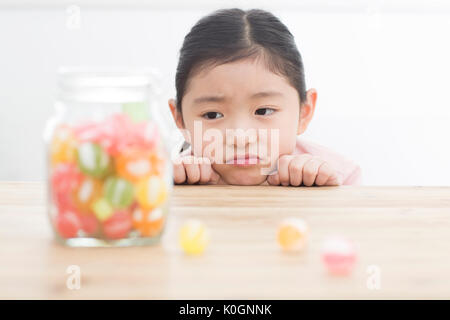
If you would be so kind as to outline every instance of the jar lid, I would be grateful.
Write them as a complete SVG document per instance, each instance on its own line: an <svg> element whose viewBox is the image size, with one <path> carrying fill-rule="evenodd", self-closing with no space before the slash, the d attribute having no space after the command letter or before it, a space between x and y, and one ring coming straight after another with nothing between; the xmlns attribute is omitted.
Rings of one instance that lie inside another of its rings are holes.
<svg viewBox="0 0 450 320"><path fill-rule="evenodd" d="M158 90L155 79L158 75L157 71L149 69L111 68L99 68L61 67L58 71L58 76L59 98L65 100L113 103L146 101L151 93L155 94Z"/></svg>

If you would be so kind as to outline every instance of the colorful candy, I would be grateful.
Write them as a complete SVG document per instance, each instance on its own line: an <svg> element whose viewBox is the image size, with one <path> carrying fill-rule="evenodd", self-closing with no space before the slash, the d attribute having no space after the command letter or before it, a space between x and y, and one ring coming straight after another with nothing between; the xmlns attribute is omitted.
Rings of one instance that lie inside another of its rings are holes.
<svg viewBox="0 0 450 320"><path fill-rule="evenodd" d="M209 244L210 238L209 232L207 228L202 222L198 220L193 219L187 221L181 228L179 234L179 243L184 252L188 254L197 255L203 253L206 248Z"/></svg>
<svg viewBox="0 0 450 320"><path fill-rule="evenodd" d="M54 132L49 148L50 175L49 179L51 200L56 208L51 208L52 212L51 219L56 232L63 238L93 237L114 240L135 236L148 237L155 237L161 234L165 224L169 187L166 182L169 171L165 171L168 159L160 143L159 133L155 124L148 121L137 122L132 120L126 114L115 114L99 122L90 121L73 125L65 124L59 126ZM137 121L141 115L134 114ZM135 108L131 105L126 107Z"/></svg>
<svg viewBox="0 0 450 320"><path fill-rule="evenodd" d="M74 189L73 194L73 200L75 205L80 211L88 213L92 211L92 205L97 199L101 197L102 191L102 183L99 181L90 177L84 176L78 186Z"/></svg>
<svg viewBox="0 0 450 320"><path fill-rule="evenodd" d="M354 246L352 242L344 237L339 237L335 236L327 239L324 243L322 250L322 260L326 268L330 274L337 275L348 275L353 270L356 259L356 251Z"/></svg>
<svg viewBox="0 0 450 320"><path fill-rule="evenodd" d="M111 155L115 156L129 149L137 148L145 150L149 150L156 147L160 138L157 126L151 122L143 122L135 123L126 114L114 114L101 123L90 122L80 125L75 128L75 135L80 142L93 142L100 145Z"/></svg>
<svg viewBox="0 0 450 320"><path fill-rule="evenodd" d="M308 233L308 227L305 221L299 218L289 218L282 221L278 229L277 238L278 242L282 249L289 251L299 251L303 250L306 245Z"/></svg>
<svg viewBox="0 0 450 320"><path fill-rule="evenodd" d="M165 219L163 209L159 208L151 210L144 210L140 207L136 207L133 212L132 218L133 226L136 230L138 230L142 236L148 237L158 235L162 230L164 223Z"/></svg>
<svg viewBox="0 0 450 320"><path fill-rule="evenodd" d="M88 142L80 144L77 150L77 160L80 170L84 173L90 176L97 178L101 178L108 174L110 170L112 163L110 156L106 153L100 145L94 143Z"/></svg>
<svg viewBox="0 0 450 320"><path fill-rule="evenodd" d="M115 213L109 219L104 222L103 227L103 232L107 238L112 239L117 239L126 238L132 227L131 217L128 211L124 210L123 211L119 211Z"/></svg>
<svg viewBox="0 0 450 320"><path fill-rule="evenodd" d="M166 201L168 192L167 187L165 181L161 177L157 176L153 176L142 180L138 183L137 188L136 194L138 203L145 209L152 209L159 206Z"/></svg>
<svg viewBox="0 0 450 320"><path fill-rule="evenodd" d="M111 177L106 180L104 187L104 196L114 208L122 209L128 207L132 204L134 197L134 188L132 184L126 180L121 178Z"/></svg>

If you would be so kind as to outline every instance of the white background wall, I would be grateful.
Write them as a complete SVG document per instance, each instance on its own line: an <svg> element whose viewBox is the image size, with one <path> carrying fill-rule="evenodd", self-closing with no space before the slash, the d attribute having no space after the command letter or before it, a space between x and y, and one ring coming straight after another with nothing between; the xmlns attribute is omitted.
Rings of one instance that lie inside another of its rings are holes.
<svg viewBox="0 0 450 320"><path fill-rule="evenodd" d="M185 35L197 20L217 8L236 6L245 9L257 7L270 10L284 22L295 36L298 47L304 59L308 87L315 87L319 92L315 117L305 136L345 155L362 166L365 185L450 185L450 155L448 139L450 135L450 61L450 5L442 1L392 1L384 3L379 1L281 1L276 5L271 1L148 1L144 0L131 2L116 0L112 6L99 0L74 2L81 10L80 29L67 27L69 2L47 1L0 1L0 180L41 180L44 176L44 162L42 134L46 119L52 114L57 68L62 65L157 67L164 76L161 109L168 116L167 100L175 95L174 79L179 49Z"/></svg>

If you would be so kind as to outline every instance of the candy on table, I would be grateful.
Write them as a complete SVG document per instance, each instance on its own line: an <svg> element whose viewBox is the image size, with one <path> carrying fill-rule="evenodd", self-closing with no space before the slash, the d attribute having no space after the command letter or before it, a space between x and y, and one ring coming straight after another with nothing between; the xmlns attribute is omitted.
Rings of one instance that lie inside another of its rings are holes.
<svg viewBox="0 0 450 320"><path fill-rule="evenodd" d="M83 176L82 180L78 186L73 190L73 200L75 205L80 211L85 212L91 212L91 208L93 204L97 199L101 197L102 191L102 185L101 181L91 178L87 176Z"/></svg>
<svg viewBox="0 0 450 320"><path fill-rule="evenodd" d="M73 163L75 160L75 155L76 141L73 133L70 127L66 125L62 125L57 127L53 136L52 141L50 145L50 154L52 166L59 163Z"/></svg>
<svg viewBox="0 0 450 320"><path fill-rule="evenodd" d="M85 142L80 144L77 150L77 160L80 170L84 173L90 176L97 178L102 178L109 173L111 168L112 162L110 157L103 149L100 145L93 143L89 142Z"/></svg>
<svg viewBox="0 0 450 320"><path fill-rule="evenodd" d="M104 188L104 196L114 208L118 208L121 209L129 207L132 203L134 198L134 186L128 181L122 178L114 177L110 177L105 181Z"/></svg>
<svg viewBox="0 0 450 320"><path fill-rule="evenodd" d="M78 232L82 229L82 225L81 221L79 217L75 212L71 211L65 211L57 215L55 219L55 223L56 229L61 237L65 238L69 238L78 237Z"/></svg>
<svg viewBox="0 0 450 320"><path fill-rule="evenodd" d="M277 238L278 242L282 249L289 251L300 251L304 249L306 245L308 233L308 227L305 221L299 218L287 218L281 222L278 228Z"/></svg>
<svg viewBox="0 0 450 320"><path fill-rule="evenodd" d="M353 269L356 259L356 252L354 244L349 240L344 237L340 236L334 236L326 239L323 246L322 251L322 260L326 268L330 274L337 275L348 275Z"/></svg>
<svg viewBox="0 0 450 320"><path fill-rule="evenodd" d="M136 196L137 194L137 200L141 207L145 209L152 209L161 205L167 198L167 194L168 190L165 181L159 176L149 176L151 177L142 180L138 182L137 187Z"/></svg>
<svg viewBox="0 0 450 320"><path fill-rule="evenodd" d="M110 239L117 239L126 238L132 227L132 223L131 216L128 210L123 210L115 212L110 218L103 222L103 232L106 237Z"/></svg>
<svg viewBox="0 0 450 320"><path fill-rule="evenodd" d="M92 207L91 207L95 215L99 221L104 221L108 219L113 213L114 210L109 201L104 198L99 199L93 203Z"/></svg>
<svg viewBox="0 0 450 320"><path fill-rule="evenodd" d="M151 175L157 175L161 173L162 169L162 161L155 152L151 151L135 149L129 149L118 155L115 162L115 166L117 174L122 177L131 181L135 182Z"/></svg>
<svg viewBox="0 0 450 320"><path fill-rule="evenodd" d="M185 222L181 228L179 234L179 243L185 253L194 255L203 253L209 243L210 239L209 231L205 225L200 220L192 219Z"/></svg>
<svg viewBox="0 0 450 320"><path fill-rule="evenodd" d="M52 169L51 176L51 185L52 195L55 203L59 210L63 210L68 209L73 207L73 201L71 195L73 190L79 185L82 178L82 175L74 164L61 163Z"/></svg>
<svg viewBox="0 0 450 320"><path fill-rule="evenodd" d="M163 227L164 223L164 213L162 209L158 208L151 210L145 210L137 206L133 211L132 217L133 227L140 232L141 235L147 237L154 236L160 233Z"/></svg>

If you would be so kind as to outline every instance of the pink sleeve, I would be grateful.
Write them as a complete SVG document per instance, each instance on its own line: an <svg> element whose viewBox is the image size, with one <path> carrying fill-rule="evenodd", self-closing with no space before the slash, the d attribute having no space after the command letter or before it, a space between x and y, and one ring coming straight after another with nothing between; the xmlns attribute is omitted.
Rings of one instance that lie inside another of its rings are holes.
<svg viewBox="0 0 450 320"><path fill-rule="evenodd" d="M362 171L359 165L342 155L313 141L298 137L294 154L299 154L308 153L319 157L323 160L329 163L336 171L340 179L342 185L362 185Z"/></svg>

